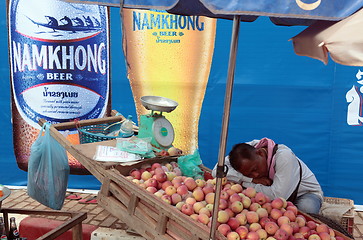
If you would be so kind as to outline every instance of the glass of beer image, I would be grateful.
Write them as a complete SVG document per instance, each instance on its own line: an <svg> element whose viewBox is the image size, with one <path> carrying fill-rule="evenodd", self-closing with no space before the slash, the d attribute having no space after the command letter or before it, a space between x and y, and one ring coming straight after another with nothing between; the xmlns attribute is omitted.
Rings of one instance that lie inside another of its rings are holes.
<svg viewBox="0 0 363 240"><path fill-rule="evenodd" d="M123 26L123 45L128 71L128 77L131 87L138 116L150 113L142 105L140 100L141 96L162 96L178 102L178 107L172 112L163 114L173 125L175 133L174 146L183 150L183 154L192 154L198 147L198 126L201 109L209 76L214 48L216 25L216 19L200 16L185 16L170 14L164 11L154 10L140 10L123 8L121 13Z"/></svg>

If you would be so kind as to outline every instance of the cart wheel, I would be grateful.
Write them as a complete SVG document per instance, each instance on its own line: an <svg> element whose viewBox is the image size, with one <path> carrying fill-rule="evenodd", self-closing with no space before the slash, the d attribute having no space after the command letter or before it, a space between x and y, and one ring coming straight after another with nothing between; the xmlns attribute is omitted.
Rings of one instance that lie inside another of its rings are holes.
<svg viewBox="0 0 363 240"><path fill-rule="evenodd" d="M312 216L312 217L317 219L326 224L331 228L338 231L348 237L352 239L354 239L354 237L345 229L338 223L335 221L322 215L312 213L308 213L308 215Z"/></svg>

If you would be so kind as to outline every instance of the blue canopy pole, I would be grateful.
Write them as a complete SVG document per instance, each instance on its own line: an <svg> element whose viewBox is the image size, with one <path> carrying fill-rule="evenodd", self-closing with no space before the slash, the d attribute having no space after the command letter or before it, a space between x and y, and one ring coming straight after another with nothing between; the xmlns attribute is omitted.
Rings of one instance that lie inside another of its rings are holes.
<svg viewBox="0 0 363 240"><path fill-rule="evenodd" d="M235 70L237 50L241 17L240 15L235 15L233 21L233 25L230 50L228 71L225 96L224 105L224 112L222 122L222 129L220 138L220 142L218 160L216 175L216 185L214 203L210 235L210 239L215 239L216 227L219 209L218 209L220 197L222 186L222 180L225 176L226 172L224 168L227 137L228 137L228 130L230 114L230 110L232 97Z"/></svg>

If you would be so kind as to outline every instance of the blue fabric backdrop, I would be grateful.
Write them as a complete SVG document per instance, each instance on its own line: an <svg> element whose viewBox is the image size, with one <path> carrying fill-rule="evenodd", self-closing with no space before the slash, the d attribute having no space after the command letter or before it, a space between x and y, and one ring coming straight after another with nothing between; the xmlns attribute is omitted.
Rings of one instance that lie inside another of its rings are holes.
<svg viewBox="0 0 363 240"><path fill-rule="evenodd" d="M353 86L360 87L356 77L357 71L363 68L342 66L331 61L327 66L316 60L295 55L289 39L304 29L304 27L279 27L271 23L268 18L260 18L254 23L241 23L239 44L227 147L227 153L235 143L265 137L273 138L277 143L287 144L313 170L321 184L326 195L330 196L353 199L356 204L363 204L363 192L361 188L363 182L360 177L363 166L362 156L363 126L352 126L347 124L348 104L346 94ZM207 88L199 126L199 149L204 164L211 168L217 163L228 61L232 24L230 20L218 20L215 50L209 82ZM28 174L17 167L13 151L10 100L9 71L7 44L7 36L3 33L0 37L1 50L0 55L2 61L0 65L1 82L0 97L0 125L2 129L0 133L0 183L8 185L26 185ZM111 8L111 15L112 107L126 115L131 114L136 116L131 90L126 75L126 70L121 44L121 28L118 8ZM92 176L81 176L71 175L69 184L69 188L99 189L100 183ZM0 6L0 30L7 32L6 19L6 7L4 1ZM362 105L361 98L358 94L359 107Z"/></svg>

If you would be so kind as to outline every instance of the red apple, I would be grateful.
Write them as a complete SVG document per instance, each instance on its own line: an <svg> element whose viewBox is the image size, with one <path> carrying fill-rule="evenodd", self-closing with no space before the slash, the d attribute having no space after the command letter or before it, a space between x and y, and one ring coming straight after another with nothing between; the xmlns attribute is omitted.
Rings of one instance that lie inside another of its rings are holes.
<svg viewBox="0 0 363 240"><path fill-rule="evenodd" d="M291 225L289 224L291 223L283 223L282 225L281 223L280 229L282 229L286 231L289 236L293 234L293 229Z"/></svg>
<svg viewBox="0 0 363 240"><path fill-rule="evenodd" d="M254 202L250 205L249 210L251 211L255 211L256 212L258 208L261 208L261 205L256 202Z"/></svg>
<svg viewBox="0 0 363 240"><path fill-rule="evenodd" d="M205 207L205 203L203 202L197 202L193 204L193 209L195 213L199 213L200 209L203 209L201 208Z"/></svg>
<svg viewBox="0 0 363 240"><path fill-rule="evenodd" d="M136 179L140 180L141 178L141 172L137 169L133 169L131 170L129 175L131 176L135 179Z"/></svg>
<svg viewBox="0 0 363 240"><path fill-rule="evenodd" d="M302 215L297 215L295 222L297 222L300 228L301 227L302 227L306 225L306 218Z"/></svg>
<svg viewBox="0 0 363 240"><path fill-rule="evenodd" d="M316 222L312 220L310 220L306 222L306 226L310 228L310 230L315 230L317 226Z"/></svg>
<svg viewBox="0 0 363 240"><path fill-rule="evenodd" d="M228 201L224 199L220 199L219 205L219 209L223 209L222 210L227 208L228 206Z"/></svg>
<svg viewBox="0 0 363 240"><path fill-rule="evenodd" d="M238 221L239 219L240 225L245 225L247 223L247 219L246 214L241 212L242 213L238 213L235 217Z"/></svg>
<svg viewBox="0 0 363 240"><path fill-rule="evenodd" d="M239 201L234 201L236 202L232 202L229 208L235 213L237 214L241 212L243 209L243 204Z"/></svg>
<svg viewBox="0 0 363 240"><path fill-rule="evenodd" d="M165 193L165 194L170 196L177 192L177 189L173 186L168 186L167 188L166 186Z"/></svg>
<svg viewBox="0 0 363 240"><path fill-rule="evenodd" d="M247 222L251 224L252 223L257 222L255 223L259 222L259 218L258 214L254 211L249 211L246 213L247 221Z"/></svg>
<svg viewBox="0 0 363 240"><path fill-rule="evenodd" d="M317 234L318 233L325 232L329 233L329 228L326 224L322 223L320 225L319 223L316 227Z"/></svg>
<svg viewBox="0 0 363 240"><path fill-rule="evenodd" d="M294 212L295 215L298 215L298 208L294 205L288 205L286 208L286 210L290 210Z"/></svg>
<svg viewBox="0 0 363 240"><path fill-rule="evenodd" d="M302 226L301 228L300 226L299 233L300 233L304 236L303 237L307 239L310 234L310 228L306 226Z"/></svg>
<svg viewBox="0 0 363 240"><path fill-rule="evenodd" d="M226 237L227 237L227 240L240 240L239 234L236 232L232 231L228 233Z"/></svg>
<svg viewBox="0 0 363 240"><path fill-rule="evenodd" d="M321 240L320 236L317 234L311 234L308 238L308 240Z"/></svg>
<svg viewBox="0 0 363 240"><path fill-rule="evenodd" d="M250 198L254 198L256 194L257 193L255 189L251 187L248 187L242 191L243 194Z"/></svg>
<svg viewBox="0 0 363 240"><path fill-rule="evenodd" d="M157 188L150 186L145 189L153 194L157 192L158 191Z"/></svg>
<svg viewBox="0 0 363 240"><path fill-rule="evenodd" d="M262 228L265 228L266 223L272 220L268 217L263 217L261 218L260 218L259 222Z"/></svg>
<svg viewBox="0 0 363 240"><path fill-rule="evenodd" d="M263 204L262 207L263 208L265 208L269 214L270 214L270 213L272 209L271 203L269 202L267 202Z"/></svg>
<svg viewBox="0 0 363 240"><path fill-rule="evenodd" d="M282 216L282 211L280 209L274 208L273 208L270 213L270 217L275 220L276 220Z"/></svg>
<svg viewBox="0 0 363 240"><path fill-rule="evenodd" d="M291 222L294 222L296 219L296 214L291 210L287 210L282 214L285 216L289 218Z"/></svg>
<svg viewBox="0 0 363 240"><path fill-rule="evenodd" d="M228 213L226 211L222 210L221 209L218 213L217 220L220 223L227 223L229 219L230 218Z"/></svg>
<svg viewBox="0 0 363 240"><path fill-rule="evenodd" d="M235 191L237 193L241 193L243 190L243 188L241 184L233 184L231 187L231 189Z"/></svg>
<svg viewBox="0 0 363 240"><path fill-rule="evenodd" d="M213 194L214 190L213 186L209 185L206 185L202 188L205 195L212 192Z"/></svg>
<svg viewBox="0 0 363 240"><path fill-rule="evenodd" d="M189 191L193 191L197 186L197 185L194 179L190 177L186 177L188 178L185 178L184 183L187 187Z"/></svg>
<svg viewBox="0 0 363 240"><path fill-rule="evenodd" d="M269 222L266 222L265 227L266 228L264 228L269 235L273 236L279 228L279 226L277 225L278 224L272 221Z"/></svg>
<svg viewBox="0 0 363 240"><path fill-rule="evenodd" d="M242 200L241 196L239 194L235 193L231 195L230 194L229 200L232 204L234 202L237 201L241 202Z"/></svg>
<svg viewBox="0 0 363 240"><path fill-rule="evenodd" d="M175 193L171 195L171 201L172 205L176 205L177 203L182 201L182 196L180 194L176 193Z"/></svg>
<svg viewBox="0 0 363 240"><path fill-rule="evenodd" d="M246 239L249 240L259 240L259 236L258 233L251 231L253 232L249 232L247 235Z"/></svg>
<svg viewBox="0 0 363 240"><path fill-rule="evenodd" d="M241 240L242 239L246 239L247 237L247 235L249 231L247 227L243 225L241 226L240 226L235 230L239 235Z"/></svg>
<svg viewBox="0 0 363 240"><path fill-rule="evenodd" d="M289 236L288 237L288 233L284 230L280 228L281 229L278 229L274 235L274 236L276 239L277 240L287 240Z"/></svg>
<svg viewBox="0 0 363 240"><path fill-rule="evenodd" d="M254 198L255 198L255 201L261 205L262 205L267 202L267 199L264 193L260 192L257 192Z"/></svg>
<svg viewBox="0 0 363 240"><path fill-rule="evenodd" d="M257 232L257 230L262 228L262 226L258 223L254 222L256 223L251 223L249 226L249 230L252 231Z"/></svg>
<svg viewBox="0 0 363 240"><path fill-rule="evenodd" d="M161 183L165 182L166 180L167 182L167 176L164 172L160 173L162 172L158 173L157 172L154 176L157 181Z"/></svg>
<svg viewBox="0 0 363 240"><path fill-rule="evenodd" d="M194 213L193 206L190 204L184 203L186 204L182 205L181 210L183 213L190 216L191 215Z"/></svg>
<svg viewBox="0 0 363 240"><path fill-rule="evenodd" d="M146 187L153 187L157 188L158 186L158 182L157 180L153 178L148 178L150 179L147 179L144 183Z"/></svg>
<svg viewBox="0 0 363 240"><path fill-rule="evenodd" d="M277 219L277 223L280 227L282 224L286 224L290 223L290 219L289 218L285 216L282 216Z"/></svg>
<svg viewBox="0 0 363 240"><path fill-rule="evenodd" d="M227 222L227 223L231 228L233 231L237 229L240 225L239 219L238 221L236 218L232 217L230 217Z"/></svg>
<svg viewBox="0 0 363 240"><path fill-rule="evenodd" d="M209 204L213 204L214 202L215 194L214 192L210 192L209 194L208 192L205 196L205 201Z"/></svg>
<svg viewBox="0 0 363 240"><path fill-rule="evenodd" d="M161 168L162 165L159 163L154 163L151 165L151 169L154 170L157 168Z"/></svg>
<svg viewBox="0 0 363 240"><path fill-rule="evenodd" d="M170 204L171 204L171 196L167 195L162 195L161 198L165 203Z"/></svg>
<svg viewBox="0 0 363 240"><path fill-rule="evenodd" d="M170 182L172 181L166 181L162 183L161 188L162 189L165 191L166 187L174 185Z"/></svg>
<svg viewBox="0 0 363 240"><path fill-rule="evenodd" d="M264 217L268 217L269 214L268 213L266 209L261 207L262 208L258 208L256 211L259 216L260 219Z"/></svg>
<svg viewBox="0 0 363 240"><path fill-rule="evenodd" d="M229 225L225 223L223 223L219 225L217 229L222 235L227 236L228 233L231 232L231 229Z"/></svg>
<svg viewBox="0 0 363 240"><path fill-rule="evenodd" d="M322 240L331 240L331 237L329 233L325 232L322 232L318 234L321 239Z"/></svg>
<svg viewBox="0 0 363 240"><path fill-rule="evenodd" d="M209 223L210 219L207 215L203 213L199 213L198 216L197 220L202 223L206 225Z"/></svg>
<svg viewBox="0 0 363 240"><path fill-rule="evenodd" d="M271 204L272 208L278 209L282 209L284 205L284 203L282 199L283 198L276 198L272 200Z"/></svg>

